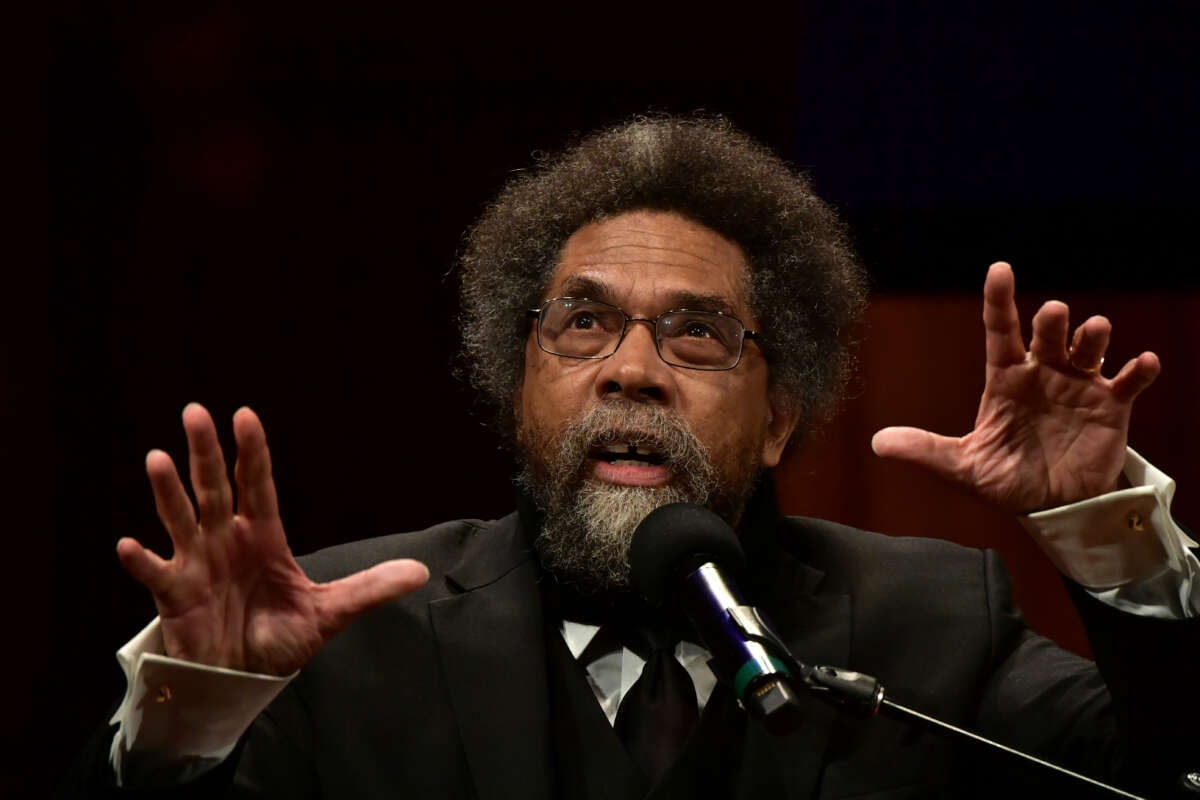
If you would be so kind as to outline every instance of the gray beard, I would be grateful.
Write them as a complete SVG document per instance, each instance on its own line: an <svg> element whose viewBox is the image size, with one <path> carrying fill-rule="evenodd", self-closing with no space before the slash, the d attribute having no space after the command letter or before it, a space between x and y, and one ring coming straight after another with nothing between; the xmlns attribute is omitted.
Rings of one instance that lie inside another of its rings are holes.
<svg viewBox="0 0 1200 800"><path fill-rule="evenodd" d="M554 435L521 430L518 437L525 463L517 480L545 514L543 529L534 543L544 569L584 593L608 595L630 590L630 545L639 523L654 509L671 503L686 502L708 506L735 525L760 473L755 453L748 453L724 476L705 447L678 416L658 406L616 401L595 406L586 416ZM675 478L664 487L620 486L586 478L588 456L597 446L620 440L646 446L663 455Z"/></svg>

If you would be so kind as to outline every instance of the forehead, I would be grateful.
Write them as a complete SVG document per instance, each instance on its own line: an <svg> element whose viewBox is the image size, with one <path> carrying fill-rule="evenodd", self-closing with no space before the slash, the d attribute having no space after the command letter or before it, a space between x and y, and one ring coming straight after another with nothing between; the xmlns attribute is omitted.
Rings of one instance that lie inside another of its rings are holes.
<svg viewBox="0 0 1200 800"><path fill-rule="evenodd" d="M632 313L646 313L672 307L721 306L711 309L743 314L748 312L748 265L740 247L714 231L675 213L658 211L635 211L586 225L567 240L551 279L547 296L586 296L617 303Z"/></svg>

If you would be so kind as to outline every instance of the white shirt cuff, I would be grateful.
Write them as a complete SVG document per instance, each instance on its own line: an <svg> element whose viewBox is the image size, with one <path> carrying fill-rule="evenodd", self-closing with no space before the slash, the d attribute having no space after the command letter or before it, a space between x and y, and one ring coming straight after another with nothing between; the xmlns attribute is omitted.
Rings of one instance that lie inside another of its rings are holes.
<svg viewBox="0 0 1200 800"><path fill-rule="evenodd" d="M1171 520L1170 506L1175 490L1175 482L1128 447L1124 473L1132 487L1023 517L1019 520L1059 570L1068 577L1088 589L1101 600L1129 611L1157 616L1193 616L1200 612L1200 597L1192 598L1193 588L1200 588L1200 563L1189 549L1198 546Z"/></svg>
<svg viewBox="0 0 1200 800"><path fill-rule="evenodd" d="M129 776L130 767L139 778L152 775L154 780L186 781L216 766L231 753L244 731L295 675L281 677L257 674L187 662L165 656L159 620L154 620L117 652L117 659L128 680L125 698L109 723L118 725L109 755L120 786Z"/></svg>

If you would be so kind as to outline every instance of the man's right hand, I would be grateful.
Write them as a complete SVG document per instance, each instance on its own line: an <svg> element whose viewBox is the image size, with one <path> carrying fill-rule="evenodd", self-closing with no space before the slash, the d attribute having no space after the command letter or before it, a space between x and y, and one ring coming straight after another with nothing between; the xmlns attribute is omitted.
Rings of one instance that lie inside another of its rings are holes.
<svg viewBox="0 0 1200 800"><path fill-rule="evenodd" d="M167 656L189 661L262 674L287 675L302 667L324 643L365 610L421 587L428 579L428 568L414 560L392 560L328 584L315 584L301 571L288 546L279 513L264 429L255 412L243 407L232 418L238 455L235 473L237 488L236 505L213 420L206 409L193 402L182 411L189 450L189 471L197 506L192 506L172 458L161 450L150 451L145 462L159 516L172 539L174 556L166 561L128 536L117 543L117 554L125 570L152 592L158 611Z"/></svg>

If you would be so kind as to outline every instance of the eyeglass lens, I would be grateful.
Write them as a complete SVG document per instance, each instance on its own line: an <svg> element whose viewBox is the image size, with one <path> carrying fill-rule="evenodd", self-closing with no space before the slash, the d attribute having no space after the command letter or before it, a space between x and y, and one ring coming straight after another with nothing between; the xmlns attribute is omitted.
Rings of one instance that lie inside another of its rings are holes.
<svg viewBox="0 0 1200 800"><path fill-rule="evenodd" d="M560 298L547 303L540 317L539 340L542 347L552 353L576 358L598 358L611 355L619 345L627 317L621 309L602 302L567 298ZM740 356L743 330L741 323L734 318L714 313L697 311L679 311L664 314L657 318L655 336L661 357L668 362L682 366L713 369L727 368L735 364Z"/></svg>

